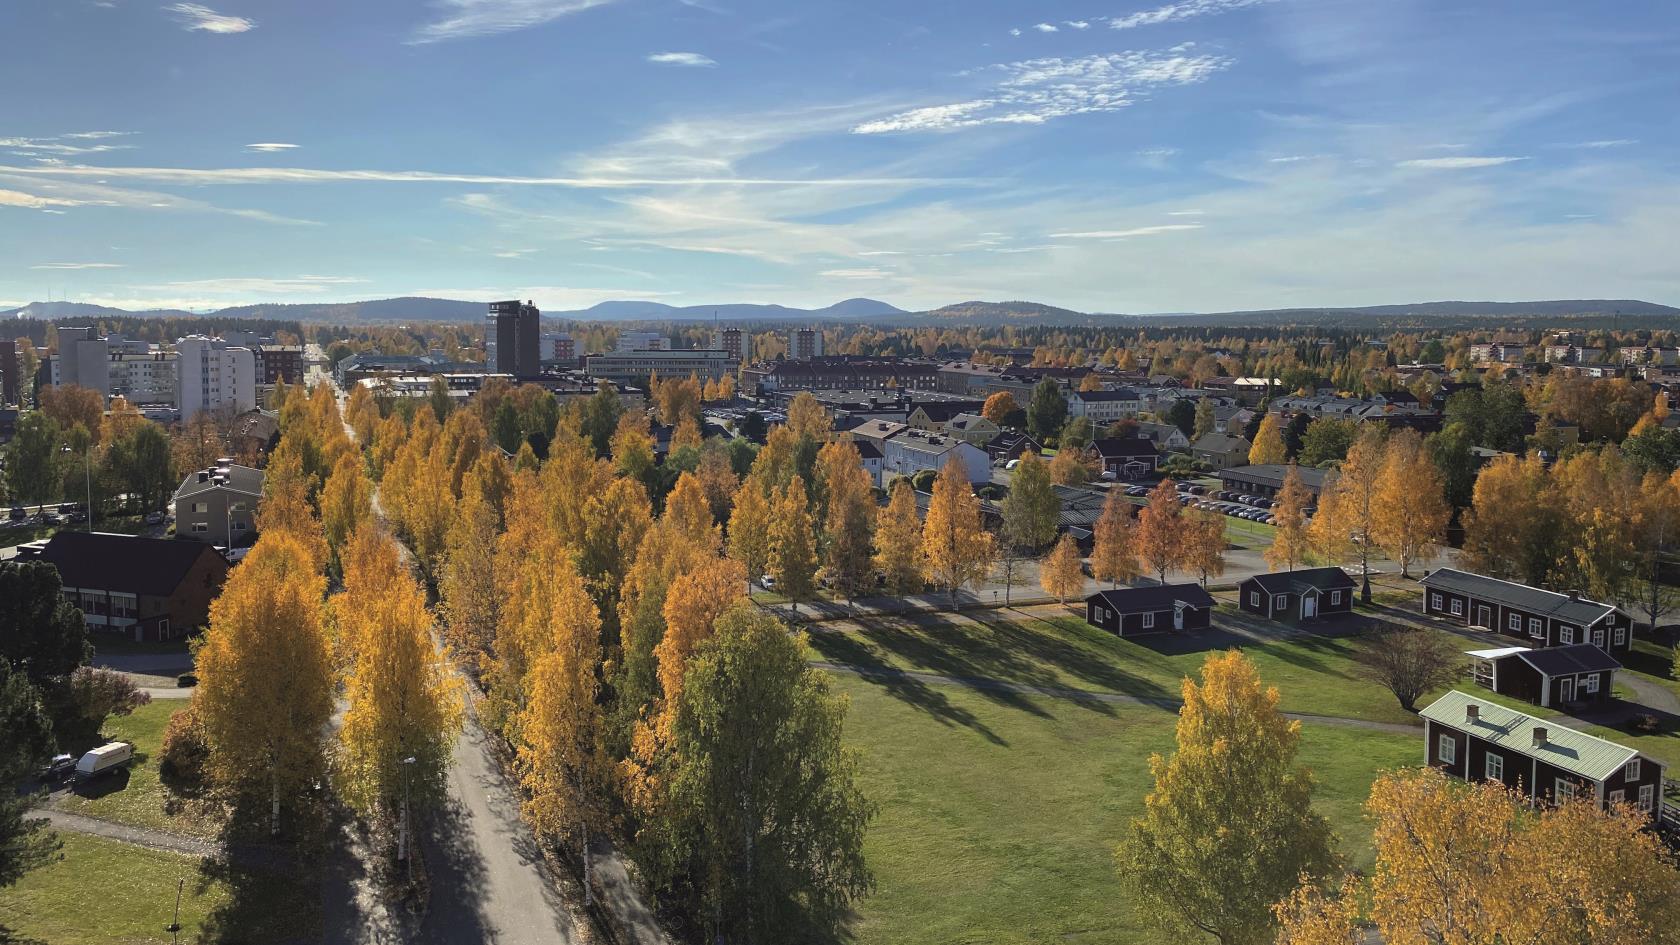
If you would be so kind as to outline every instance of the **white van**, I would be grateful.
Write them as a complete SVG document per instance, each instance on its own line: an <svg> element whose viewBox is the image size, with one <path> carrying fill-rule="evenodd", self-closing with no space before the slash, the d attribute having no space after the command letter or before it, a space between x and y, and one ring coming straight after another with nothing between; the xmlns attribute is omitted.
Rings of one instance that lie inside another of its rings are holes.
<svg viewBox="0 0 1680 945"><path fill-rule="evenodd" d="M80 780L89 779L127 766L133 756L133 745L122 742L111 742L93 749L84 754L76 765L76 778Z"/></svg>

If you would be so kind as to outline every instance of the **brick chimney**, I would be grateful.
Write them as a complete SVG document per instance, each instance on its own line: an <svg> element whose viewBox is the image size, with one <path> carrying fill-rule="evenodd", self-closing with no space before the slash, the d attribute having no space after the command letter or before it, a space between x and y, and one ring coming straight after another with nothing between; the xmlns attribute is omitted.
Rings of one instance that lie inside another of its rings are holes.
<svg viewBox="0 0 1680 945"><path fill-rule="evenodd" d="M1479 720L1479 705L1471 703L1467 705L1465 709L1465 722L1473 724Z"/></svg>

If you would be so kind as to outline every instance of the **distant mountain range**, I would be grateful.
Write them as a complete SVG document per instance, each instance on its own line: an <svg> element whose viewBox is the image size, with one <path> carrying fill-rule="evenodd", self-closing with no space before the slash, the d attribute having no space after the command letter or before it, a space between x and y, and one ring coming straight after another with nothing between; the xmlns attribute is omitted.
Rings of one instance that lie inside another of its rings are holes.
<svg viewBox="0 0 1680 945"><path fill-rule="evenodd" d="M1522 302L1445 301L1359 307L1270 309L1212 313L1169 313L1149 314L1085 313L1031 301L968 301L914 313L875 299L852 298L818 309L747 303L679 306L644 300L603 301L583 310L544 311L546 317L583 321L731 321L866 320L897 324L1179 325L1263 325L1304 324L1342 326L1352 318L1387 325L1447 319L1519 318L1680 317L1680 308L1637 300L1549 300ZM75 302L38 302L0 312L0 318L95 319L106 317L191 317L254 318L321 323L470 322L485 316L485 302L413 297L339 303L255 304L197 313L171 309L133 311Z"/></svg>

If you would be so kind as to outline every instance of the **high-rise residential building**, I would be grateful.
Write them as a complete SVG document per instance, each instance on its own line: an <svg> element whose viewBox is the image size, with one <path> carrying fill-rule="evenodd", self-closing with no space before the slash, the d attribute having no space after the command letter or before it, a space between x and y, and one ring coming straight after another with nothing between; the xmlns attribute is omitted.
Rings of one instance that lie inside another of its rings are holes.
<svg viewBox="0 0 1680 945"><path fill-rule="evenodd" d="M233 346L222 340L199 336L190 336L177 341L179 375L177 383L181 418L191 418L202 412L219 412L240 413L256 407L256 370L254 353L248 348Z"/></svg>
<svg viewBox="0 0 1680 945"><path fill-rule="evenodd" d="M649 331L635 331L621 330L618 335L615 352L661 351L672 350L668 340L661 332Z"/></svg>
<svg viewBox="0 0 1680 945"><path fill-rule="evenodd" d="M301 382L304 374L303 349L302 345L285 345L274 343L258 343L252 349L256 360L258 375L258 383L271 386L283 382L287 384L297 384Z"/></svg>
<svg viewBox="0 0 1680 945"><path fill-rule="evenodd" d="M20 403L20 380L21 362L15 341L7 339L0 339L0 406Z"/></svg>
<svg viewBox="0 0 1680 945"><path fill-rule="evenodd" d="M738 363L742 362L747 340L747 334L743 329L736 327L718 329L714 331L712 347L728 352L733 362Z"/></svg>
<svg viewBox="0 0 1680 945"><path fill-rule="evenodd" d="M788 332L788 358L794 360L808 360L823 356L823 335L820 329L806 328L795 328Z"/></svg>
<svg viewBox="0 0 1680 945"><path fill-rule="evenodd" d="M487 359L491 372L511 375L517 378L535 377L541 374L540 311L529 301L510 300L490 303L486 331Z"/></svg>
<svg viewBox="0 0 1680 945"><path fill-rule="evenodd" d="M571 363L575 362L576 356L575 340L567 333L543 333L541 347L543 359Z"/></svg>
<svg viewBox="0 0 1680 945"><path fill-rule="evenodd" d="M108 363L109 347L105 339L96 337L94 327L61 326L57 330L58 353L51 359L48 379L53 386L83 386L105 395L109 393L110 383Z"/></svg>

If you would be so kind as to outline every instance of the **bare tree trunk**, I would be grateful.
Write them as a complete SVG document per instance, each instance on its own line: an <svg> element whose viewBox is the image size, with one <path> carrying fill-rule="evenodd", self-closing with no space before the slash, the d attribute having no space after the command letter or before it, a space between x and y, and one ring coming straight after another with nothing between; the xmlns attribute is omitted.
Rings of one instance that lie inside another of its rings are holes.
<svg viewBox="0 0 1680 945"><path fill-rule="evenodd" d="M280 796L278 771L274 771L271 777L271 837L277 837L280 832Z"/></svg>

